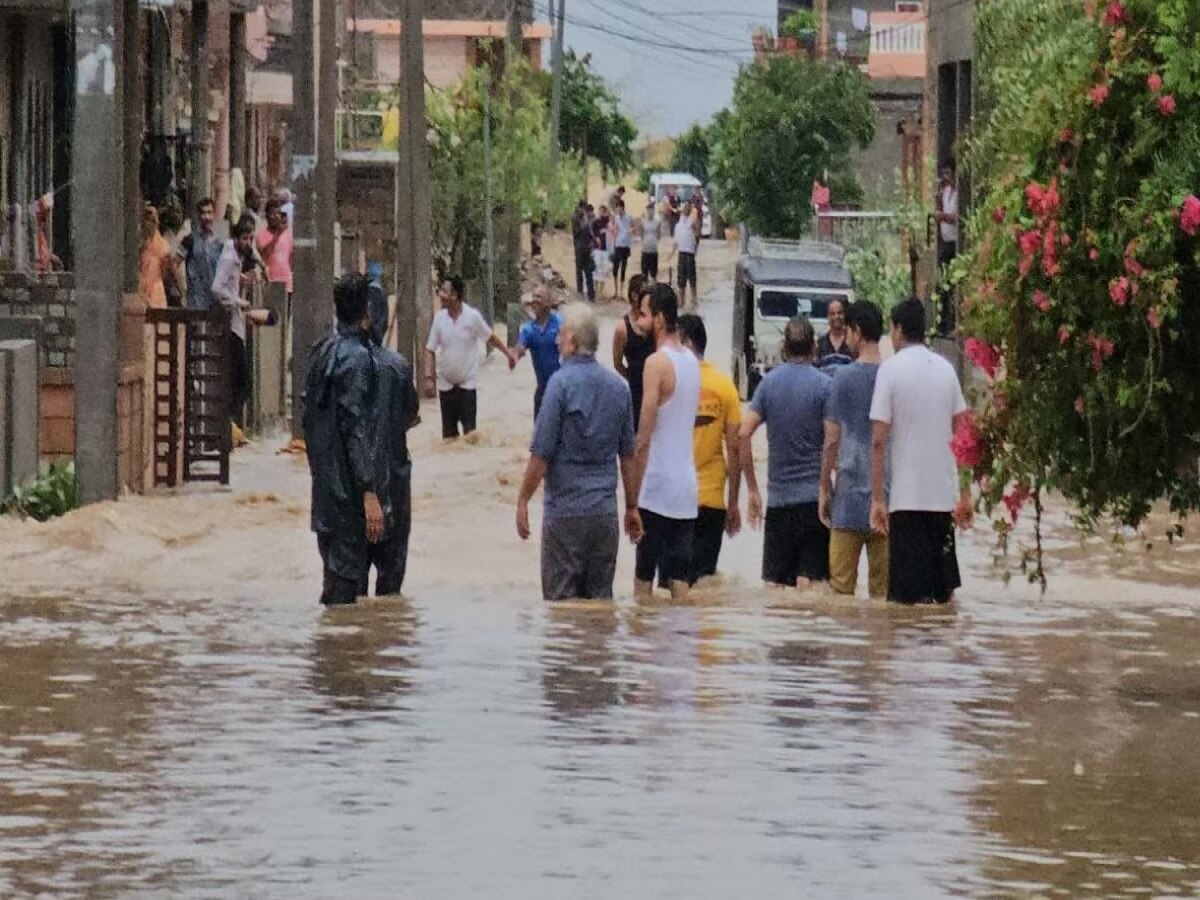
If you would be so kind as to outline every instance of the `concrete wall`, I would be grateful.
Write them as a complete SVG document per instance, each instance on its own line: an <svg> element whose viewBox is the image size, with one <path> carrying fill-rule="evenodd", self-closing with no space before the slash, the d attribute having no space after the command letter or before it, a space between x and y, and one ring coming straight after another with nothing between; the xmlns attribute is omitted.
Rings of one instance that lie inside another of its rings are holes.
<svg viewBox="0 0 1200 900"><path fill-rule="evenodd" d="M866 208L885 208L891 206L898 197L898 172L902 165L903 141L896 128L903 120L914 124L920 120L923 97L923 85L919 79L872 82L873 97L876 113L876 136L871 146L855 154L853 163L855 171L866 193Z"/></svg>
<svg viewBox="0 0 1200 900"><path fill-rule="evenodd" d="M14 488L27 484L37 476L39 460L38 424L39 412L38 355L36 342L30 340L0 340L0 495L8 496Z"/></svg>
<svg viewBox="0 0 1200 900"><path fill-rule="evenodd" d="M369 260L382 262L384 266L384 285L393 285L395 272L394 214L395 204L394 165L357 163L342 161L338 168L338 217L343 237L342 250L343 269L353 268L357 251L362 250Z"/></svg>
<svg viewBox="0 0 1200 900"><path fill-rule="evenodd" d="M55 273L42 276L31 276L21 273L0 273L0 317L39 317L42 321L42 366L48 368L70 367L73 363L75 347L75 304L74 277L69 273Z"/></svg>

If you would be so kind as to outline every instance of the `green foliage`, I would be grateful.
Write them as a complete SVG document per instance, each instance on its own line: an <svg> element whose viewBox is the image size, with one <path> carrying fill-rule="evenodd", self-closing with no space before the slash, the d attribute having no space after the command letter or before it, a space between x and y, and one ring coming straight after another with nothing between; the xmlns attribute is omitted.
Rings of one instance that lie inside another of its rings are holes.
<svg viewBox="0 0 1200 900"><path fill-rule="evenodd" d="M980 456L974 469L986 510L1017 509L1028 491L1037 501L1043 488L1058 491L1075 506L1082 526L1110 517L1126 525L1139 525L1155 502L1164 496L1179 515L1200 507L1197 458L1200 429L1200 386L1194 363L1200 356L1200 258L1190 214L1200 206L1200 79L1200 7L1192 0L1139 0L1095 5L1095 13L1066 0L1007 0L978 6L979 88L987 122L969 143L966 156L975 185L984 187L967 226L969 252L954 268L963 285L968 354L982 361L997 353L1000 360L979 425Z"/></svg>
<svg viewBox="0 0 1200 900"><path fill-rule="evenodd" d="M639 170L634 185L634 190L643 193L648 193L650 189L650 179L655 170L653 166L647 165L642 165Z"/></svg>
<svg viewBox="0 0 1200 900"><path fill-rule="evenodd" d="M862 73L845 66L816 64L800 57L774 56L764 63L745 66L737 77L732 108L718 121L711 175L721 195L722 206L731 220L743 220L754 232L768 236L795 237L804 232L812 217L811 192L813 181L827 171L836 177L848 173L851 149L867 147L874 138L875 116L867 82Z"/></svg>
<svg viewBox="0 0 1200 900"><path fill-rule="evenodd" d="M578 57L572 49L564 52L561 117L559 135L560 146L565 152L595 160L600 164L604 177L623 174L634 167L633 145L637 137L637 129L633 122L621 112L620 102L603 80L590 66L590 56ZM545 98L549 99L549 82L545 79Z"/></svg>
<svg viewBox="0 0 1200 900"><path fill-rule="evenodd" d="M484 173L483 101L490 74L485 67L469 71L458 85L446 90L427 89L427 111L431 175L433 186L433 253L438 275L455 270L469 279L479 276L487 196ZM565 221L582 187L582 167L575 160L564 160L558 172L550 172L547 164L548 109L536 75L525 62L510 67L492 84L489 96L491 116L493 213L496 217L515 206L520 218L541 220L552 195L556 208L547 211L557 221Z"/></svg>
<svg viewBox="0 0 1200 900"><path fill-rule="evenodd" d="M4 512L30 518L42 522L62 515L76 508L75 471L73 461L42 466L40 477L27 486L18 488L4 506Z"/></svg>
<svg viewBox="0 0 1200 900"><path fill-rule="evenodd" d="M710 159L712 150L712 141L711 126L697 125L692 126L677 138L669 168L673 171L689 173L706 185L709 180Z"/></svg>
<svg viewBox="0 0 1200 900"><path fill-rule="evenodd" d="M814 10L801 8L794 11L786 18L782 25L781 32L784 36L799 38L812 36L820 27L820 19Z"/></svg>
<svg viewBox="0 0 1200 900"><path fill-rule="evenodd" d="M854 280L855 298L872 302L886 311L899 299L909 295L911 274L903 243L892 222L870 223L857 230L847 242L848 246L845 260Z"/></svg>

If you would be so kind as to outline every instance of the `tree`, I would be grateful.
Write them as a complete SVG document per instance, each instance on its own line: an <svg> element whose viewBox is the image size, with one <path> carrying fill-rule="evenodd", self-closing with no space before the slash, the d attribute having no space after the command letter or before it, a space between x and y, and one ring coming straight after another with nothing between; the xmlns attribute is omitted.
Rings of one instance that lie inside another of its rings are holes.
<svg viewBox="0 0 1200 900"><path fill-rule="evenodd" d="M836 177L851 176L850 157L853 148L866 148L874 138L875 114L865 76L850 67L815 64L801 57L775 56L765 62L746 66L738 73L731 110L718 121L712 175L720 194L722 206L732 218L746 222L753 232L774 236L799 236L812 217L811 190L813 182L827 172Z"/></svg>
<svg viewBox="0 0 1200 900"><path fill-rule="evenodd" d="M710 126L695 124L677 138L670 165L673 171L689 173L706 185L709 180L709 174L712 136Z"/></svg>
<svg viewBox="0 0 1200 900"><path fill-rule="evenodd" d="M1008 0L979 6L980 87L988 114L966 157L981 198L966 228L972 252L958 260L967 354L989 380L978 421L955 440L960 462L972 470L986 511L997 511L1000 536L1007 537L1024 503L1032 497L1039 539L1031 552L1034 575L1041 578L1040 501L1045 491L1060 493L1075 509L1078 522L1089 528L1108 518L1136 527L1162 497L1179 516L1200 508L1196 434L1200 434L1200 382L1194 375L1200 348L1200 81L1195 49L1200 41L1200 18L1193 0L1114 0L1091 7L1054 0Z"/></svg>
<svg viewBox="0 0 1200 900"><path fill-rule="evenodd" d="M579 58L572 49L564 52L561 119L559 139L562 150L581 159L588 158L598 161L605 177L626 172L634 167L633 144L637 137L637 129L633 122L621 112L619 100L609 89L602 78L591 68L589 55ZM549 78L543 80L545 96L549 98Z"/></svg>

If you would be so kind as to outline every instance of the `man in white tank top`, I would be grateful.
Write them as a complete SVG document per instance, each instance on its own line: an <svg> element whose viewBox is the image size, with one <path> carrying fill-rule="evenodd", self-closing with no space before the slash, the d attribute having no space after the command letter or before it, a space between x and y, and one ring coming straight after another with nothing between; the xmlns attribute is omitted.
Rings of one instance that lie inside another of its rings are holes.
<svg viewBox="0 0 1200 900"><path fill-rule="evenodd" d="M643 379L643 395L635 457L642 536L637 546L635 576L635 597L648 597L652 593L655 575L668 587L674 600L687 598L694 527L698 506L698 487L694 459L693 432L700 394L700 366L695 356L681 345L677 332L678 298L669 285L659 284L642 299L640 330L655 337L657 350L646 360Z"/></svg>

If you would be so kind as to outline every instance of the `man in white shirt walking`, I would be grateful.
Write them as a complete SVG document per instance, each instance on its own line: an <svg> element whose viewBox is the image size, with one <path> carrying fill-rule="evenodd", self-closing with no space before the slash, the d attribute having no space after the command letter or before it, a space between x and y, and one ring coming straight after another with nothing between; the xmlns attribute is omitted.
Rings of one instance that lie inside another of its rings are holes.
<svg viewBox="0 0 1200 900"><path fill-rule="evenodd" d="M479 311L463 301L463 282L458 276L449 276L443 282L438 293L443 307L434 318L426 346L426 396L432 397L435 385L440 402L443 440L458 438L460 425L464 436L476 430L477 406L477 376L482 354L480 346L481 340L501 352L507 360L510 370L515 367L518 357L496 336Z"/></svg>
<svg viewBox="0 0 1200 900"><path fill-rule="evenodd" d="M659 264L659 239L662 225L662 221L657 215L656 205L652 200L647 206L645 214L641 221L641 246L640 269L641 274L653 281L657 281Z"/></svg>
<svg viewBox="0 0 1200 900"><path fill-rule="evenodd" d="M627 213L624 201L619 198L615 204L610 229L614 285L614 298L624 295L628 262L631 252L633 221L631 216Z"/></svg>
<svg viewBox="0 0 1200 900"><path fill-rule="evenodd" d="M243 298L243 290L255 280L255 271L243 272L243 258L253 245L253 227L247 220L234 226L232 239L226 242L219 257L211 288L211 298L228 311L230 319L230 363L231 421L241 428L245 404L249 396L251 374L246 345L246 311L251 304Z"/></svg>
<svg viewBox="0 0 1200 900"><path fill-rule="evenodd" d="M675 600L685 599L689 589L695 523L698 509L698 481L694 461L693 433L700 397L700 366L694 354L682 346L678 333L678 298L669 285L657 284L642 300L640 327L644 333L654 335L657 350L646 360L643 379L643 397L635 453L638 506L642 535L637 548L635 568L635 597L643 598L651 596L656 572Z"/></svg>
<svg viewBox="0 0 1200 900"><path fill-rule="evenodd" d="M964 488L959 496L956 464L950 446L954 430L968 411L956 373L948 361L925 347L925 311L921 300L913 298L899 303L892 311L892 341L897 353L879 367L870 410L872 425L872 529L889 537L889 601L908 604L949 602L961 582L955 550L955 519L965 528L973 518L969 489ZM890 454L890 494L885 496L885 472Z"/></svg>
<svg viewBox="0 0 1200 900"><path fill-rule="evenodd" d="M694 209L690 204L686 215L681 216L675 226L673 234L678 267L677 276L677 284L679 288L679 298L682 308L688 312L698 307L696 258L699 236L699 225L693 219ZM692 301L690 306L687 299L690 284Z"/></svg>

